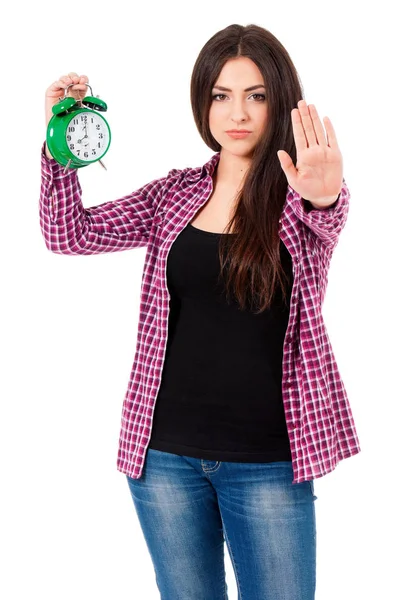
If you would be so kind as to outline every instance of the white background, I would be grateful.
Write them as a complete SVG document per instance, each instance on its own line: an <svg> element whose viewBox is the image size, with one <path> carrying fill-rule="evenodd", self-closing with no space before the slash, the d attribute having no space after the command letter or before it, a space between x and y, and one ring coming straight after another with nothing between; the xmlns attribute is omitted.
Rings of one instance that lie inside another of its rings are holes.
<svg viewBox="0 0 398 600"><path fill-rule="evenodd" d="M121 410L135 350L141 278L146 249L93 256L60 256L47 251L39 228L40 150L45 137L44 92L52 82L70 71L88 75L94 92L108 103L107 117L113 133L112 144L104 160L107 172L96 163L79 171L85 207L116 199L175 168L203 165L213 153L202 141L193 122L189 95L190 75L199 50L214 33L233 23L254 23L269 29L287 48L303 82L306 102L315 104L320 115L331 117L344 158L344 176L351 193L350 213L332 260L323 312L339 368L347 389L362 448L361 454L341 462L333 473L315 481L318 542L317 600L396 599L396 447L397 415L396 225L397 213L396 116L397 47L393 3L315 2L266 2L134 3L115 1L107 3L16 2L3 11L1 45L1 164L2 168L1 229L1 413L0 417L1 469L1 563L0 596L6 600L159 599L151 560L137 519L125 476L116 469ZM225 549L229 599L236 600L237 592L231 561Z"/></svg>

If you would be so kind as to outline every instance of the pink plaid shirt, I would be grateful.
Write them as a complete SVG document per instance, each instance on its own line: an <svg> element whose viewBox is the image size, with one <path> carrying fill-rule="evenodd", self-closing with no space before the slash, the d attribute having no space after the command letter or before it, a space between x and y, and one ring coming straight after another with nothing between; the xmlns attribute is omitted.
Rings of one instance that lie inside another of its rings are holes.
<svg viewBox="0 0 398 600"><path fill-rule="evenodd" d="M168 333L169 294L166 282L167 255L175 239L209 198L213 188L212 175L220 157L217 152L201 167L170 170L166 176L152 181L124 197L84 209L77 169L69 169L64 175L62 166L45 156L43 143L41 158L40 226L47 248L52 252L62 254L93 254L147 247L142 280L137 344L131 373L122 409L117 468L121 472L137 480L141 475L150 438L156 396L160 386ZM282 392L294 474L293 484L320 477L334 470L339 461L361 451L346 391L333 352L321 311L327 285L327 274L331 258L347 218L350 194L344 180L337 203L327 209L307 211L302 198L288 184L286 199L280 221L280 236L292 257L294 280L292 291L289 320L284 342Z"/></svg>

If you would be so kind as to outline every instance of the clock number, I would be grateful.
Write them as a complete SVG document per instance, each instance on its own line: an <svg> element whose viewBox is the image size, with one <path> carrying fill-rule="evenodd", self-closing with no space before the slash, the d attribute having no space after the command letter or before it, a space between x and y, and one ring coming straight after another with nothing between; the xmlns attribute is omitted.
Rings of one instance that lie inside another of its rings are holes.
<svg viewBox="0 0 398 600"><path fill-rule="evenodd" d="M101 125L99 124L98 125L97 123L96 128L98 131L101 127Z"/></svg>
<svg viewBox="0 0 398 600"><path fill-rule="evenodd" d="M102 139L103 139L104 136L103 133L99 133L99 138Z"/></svg>
<svg viewBox="0 0 398 600"><path fill-rule="evenodd" d="M92 154L95 155L96 155L96 149L92 149Z"/></svg>
<svg viewBox="0 0 398 600"><path fill-rule="evenodd" d="M77 155L80 156L80 149L77 149Z"/></svg>
<svg viewBox="0 0 398 600"><path fill-rule="evenodd" d="M72 138L71 135L67 135L67 141L71 141Z"/></svg>
<svg viewBox="0 0 398 600"><path fill-rule="evenodd" d="M88 152L84 152L84 157L87 158L88 158L89 154Z"/></svg>
<svg viewBox="0 0 398 600"><path fill-rule="evenodd" d="M73 119L73 123L76 124L78 124L78 118L74 118L76 119Z"/></svg>
<svg viewBox="0 0 398 600"><path fill-rule="evenodd" d="M91 123L95 122L94 121L92 117L91 118Z"/></svg>
<svg viewBox="0 0 398 600"><path fill-rule="evenodd" d="M98 142L98 148L101 148L101 144L102 143Z"/></svg>
<svg viewBox="0 0 398 600"><path fill-rule="evenodd" d="M71 143L69 147L70 147L71 150L74 150L74 146L75 148L74 143Z"/></svg>
<svg viewBox="0 0 398 600"><path fill-rule="evenodd" d="M75 131L75 127L69 127L68 130L70 132L74 132Z"/></svg>

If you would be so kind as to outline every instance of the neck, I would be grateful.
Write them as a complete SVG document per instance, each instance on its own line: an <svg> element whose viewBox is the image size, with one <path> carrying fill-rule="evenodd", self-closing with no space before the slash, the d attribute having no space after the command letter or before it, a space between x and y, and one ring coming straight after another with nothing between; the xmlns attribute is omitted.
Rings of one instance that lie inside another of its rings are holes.
<svg viewBox="0 0 398 600"><path fill-rule="evenodd" d="M251 164L251 158L239 156L224 152L222 150L220 154L220 158L216 168L215 174L217 181L228 187L233 187L237 188L240 187L247 172Z"/></svg>

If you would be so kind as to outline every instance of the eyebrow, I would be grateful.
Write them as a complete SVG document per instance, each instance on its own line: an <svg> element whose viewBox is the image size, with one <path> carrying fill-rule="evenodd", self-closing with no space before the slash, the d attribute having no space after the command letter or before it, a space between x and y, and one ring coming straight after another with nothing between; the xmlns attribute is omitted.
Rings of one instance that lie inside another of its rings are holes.
<svg viewBox="0 0 398 600"><path fill-rule="evenodd" d="M255 85L243 90L246 92L255 90L260 88L264 88L265 90L265 86L263 85ZM232 90L228 88L221 86L214 86L213 89L218 89L218 90L231 92Z"/></svg>

